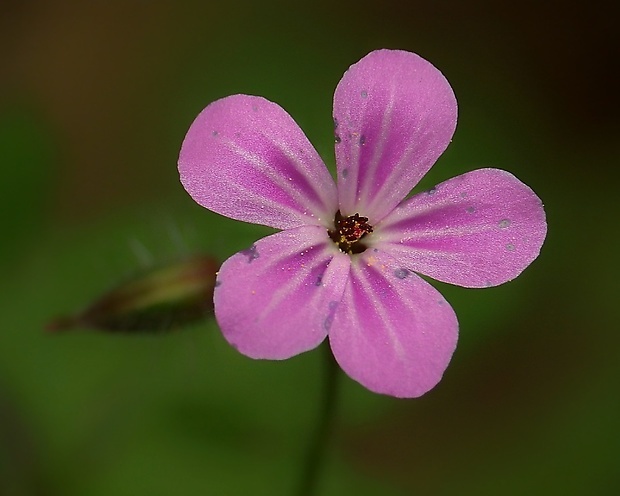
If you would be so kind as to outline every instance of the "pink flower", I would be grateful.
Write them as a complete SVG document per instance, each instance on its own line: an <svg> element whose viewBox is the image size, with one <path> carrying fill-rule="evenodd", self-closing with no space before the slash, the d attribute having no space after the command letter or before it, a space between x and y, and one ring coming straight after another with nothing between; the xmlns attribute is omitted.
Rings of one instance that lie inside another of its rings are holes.
<svg viewBox="0 0 620 496"><path fill-rule="evenodd" d="M418 397L438 384L457 344L458 322L452 307L417 273L464 287L490 287L514 279L537 257L547 232L542 202L531 189L509 173L498 169L478 169L448 180L427 191L404 199L451 142L457 119L457 103L449 83L435 67L415 54L403 51L378 50L371 53L347 70L335 91L333 112L338 186L301 129L280 106L257 96L235 95L210 103L193 122L183 143L179 160L180 180L193 199L205 208L234 219L281 229L228 259L219 271L214 297L216 318L226 339L240 352L252 358L285 359L317 347L326 337L342 370L371 391L401 397Z"/></svg>

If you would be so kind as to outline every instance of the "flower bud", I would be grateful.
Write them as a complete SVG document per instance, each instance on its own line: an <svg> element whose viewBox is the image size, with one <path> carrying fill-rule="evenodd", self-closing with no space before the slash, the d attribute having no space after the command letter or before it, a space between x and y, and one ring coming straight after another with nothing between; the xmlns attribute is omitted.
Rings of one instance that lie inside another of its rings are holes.
<svg viewBox="0 0 620 496"><path fill-rule="evenodd" d="M196 255L185 259L151 269L135 276L106 293L96 300L83 311L74 316L57 318L48 324L47 329L52 332L82 327L104 331L133 333L138 332L162 332L187 326L213 314L213 293L217 270L219 265L212 257L204 255Z"/></svg>

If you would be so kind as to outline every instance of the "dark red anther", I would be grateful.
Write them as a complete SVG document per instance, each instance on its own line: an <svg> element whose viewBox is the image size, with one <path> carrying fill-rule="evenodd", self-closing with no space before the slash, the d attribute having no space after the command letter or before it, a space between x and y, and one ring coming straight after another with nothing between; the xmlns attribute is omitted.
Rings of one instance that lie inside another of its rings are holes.
<svg viewBox="0 0 620 496"><path fill-rule="evenodd" d="M373 232L373 228L368 222L369 218L361 216L357 213L351 216L345 217L344 218L339 210L336 214L334 222L335 229L328 231L330 237L339 247L342 252L350 254L361 253L368 247L360 241L368 234Z"/></svg>

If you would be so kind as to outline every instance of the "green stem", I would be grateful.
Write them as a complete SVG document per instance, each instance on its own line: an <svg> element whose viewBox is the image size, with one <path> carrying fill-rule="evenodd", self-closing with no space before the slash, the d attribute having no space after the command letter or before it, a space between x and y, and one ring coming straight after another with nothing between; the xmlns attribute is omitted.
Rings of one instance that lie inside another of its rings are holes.
<svg viewBox="0 0 620 496"><path fill-rule="evenodd" d="M321 409L315 434L311 441L306 455L306 459L298 493L299 496L313 496L317 494L318 485L320 474L325 458L335 416L337 400L339 367L332 354L327 339L321 346L324 356L325 362L324 382Z"/></svg>

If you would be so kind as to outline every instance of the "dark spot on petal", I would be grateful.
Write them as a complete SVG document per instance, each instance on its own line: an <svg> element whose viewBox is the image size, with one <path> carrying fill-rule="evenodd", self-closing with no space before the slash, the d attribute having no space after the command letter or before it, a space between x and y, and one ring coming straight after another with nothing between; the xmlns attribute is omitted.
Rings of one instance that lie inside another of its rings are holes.
<svg viewBox="0 0 620 496"><path fill-rule="evenodd" d="M400 268L396 270L395 269L394 274L397 278L402 280L403 279L407 278L409 274L409 270L405 268Z"/></svg>
<svg viewBox="0 0 620 496"><path fill-rule="evenodd" d="M250 263L254 260L258 258L260 256L257 250L257 249L256 245L252 245L251 247L245 250L241 251L242 254L248 257L248 263Z"/></svg>
<svg viewBox="0 0 620 496"><path fill-rule="evenodd" d="M322 274L318 276L315 282L315 286L319 287L322 286L322 282L323 274Z"/></svg>
<svg viewBox="0 0 620 496"><path fill-rule="evenodd" d="M212 132L212 136L216 137L217 135L218 137L219 132L217 130L213 130Z"/></svg>
<svg viewBox="0 0 620 496"><path fill-rule="evenodd" d="M361 135L359 139L359 143L360 145L364 145L366 140L365 135Z"/></svg>
<svg viewBox="0 0 620 496"><path fill-rule="evenodd" d="M257 113L258 109L257 105L252 105L252 109L255 113L256 111Z"/></svg>
<svg viewBox="0 0 620 496"><path fill-rule="evenodd" d="M461 192L460 195L463 199L464 198L467 196L467 192Z"/></svg>
<svg viewBox="0 0 620 496"><path fill-rule="evenodd" d="M441 299L436 302L440 305L443 305L445 302L445 300L441 300Z"/></svg>
<svg viewBox="0 0 620 496"><path fill-rule="evenodd" d="M467 214L468 213L474 213L476 211L475 207L471 206L466 209Z"/></svg>
<svg viewBox="0 0 620 496"><path fill-rule="evenodd" d="M508 219L502 219L498 224L499 227L502 228L506 228L510 226L511 225L511 221Z"/></svg>
<svg viewBox="0 0 620 496"><path fill-rule="evenodd" d="M514 244L510 243L506 245L506 250L510 251L514 251L515 249L515 248Z"/></svg>
<svg viewBox="0 0 620 496"><path fill-rule="evenodd" d="M366 90L362 90L360 94L363 99L367 98L368 94Z"/></svg>
<svg viewBox="0 0 620 496"><path fill-rule="evenodd" d="M341 142L341 138L339 134L335 134L335 143L338 144Z"/></svg>
<svg viewBox="0 0 620 496"><path fill-rule="evenodd" d="M434 195L436 193L437 189L436 187L433 187L428 190L425 192L429 195Z"/></svg>
<svg viewBox="0 0 620 496"><path fill-rule="evenodd" d="M338 302L336 301L331 301L328 306L329 310L328 314L323 323L324 329L327 331L329 331L333 322L335 314L335 311L338 306Z"/></svg>
<svg viewBox="0 0 620 496"><path fill-rule="evenodd" d="M373 251L374 252L378 252L379 251L378 248L374 248Z"/></svg>
<svg viewBox="0 0 620 496"><path fill-rule="evenodd" d="M348 168L344 168L341 172L342 177L345 178L348 176L349 170Z"/></svg>
<svg viewBox="0 0 620 496"><path fill-rule="evenodd" d="M219 287L222 283L220 279L216 279L215 283L215 287Z"/></svg>
<svg viewBox="0 0 620 496"><path fill-rule="evenodd" d="M338 123L339 124L337 119L335 118L333 119L334 123L334 129L335 131L338 127Z"/></svg>

